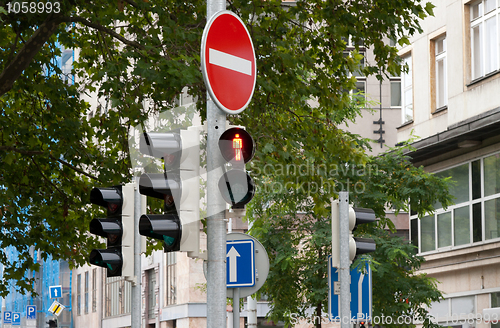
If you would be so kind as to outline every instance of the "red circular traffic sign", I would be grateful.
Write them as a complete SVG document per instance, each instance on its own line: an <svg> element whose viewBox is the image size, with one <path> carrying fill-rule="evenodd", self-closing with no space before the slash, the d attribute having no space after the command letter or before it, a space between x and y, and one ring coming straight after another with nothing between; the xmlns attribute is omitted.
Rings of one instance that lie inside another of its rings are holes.
<svg viewBox="0 0 500 328"><path fill-rule="evenodd" d="M201 54L202 71L207 88L213 100L220 109L230 114L237 114L243 111L248 105L254 92L256 80L256 62L254 48L249 33L241 19L235 14L229 11L220 11L213 16L207 24L204 30L202 39Z"/></svg>

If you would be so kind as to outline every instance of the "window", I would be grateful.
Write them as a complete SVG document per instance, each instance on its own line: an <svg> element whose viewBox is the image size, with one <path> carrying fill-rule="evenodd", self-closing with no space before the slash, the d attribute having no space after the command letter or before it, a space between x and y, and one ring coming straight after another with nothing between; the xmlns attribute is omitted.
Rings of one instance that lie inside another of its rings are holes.
<svg viewBox="0 0 500 328"><path fill-rule="evenodd" d="M124 277L111 277L106 279L105 288L105 303L104 301L105 311L104 316L109 317L126 314L130 314L131 310L131 282L125 281Z"/></svg>
<svg viewBox="0 0 500 328"><path fill-rule="evenodd" d="M175 252L165 253L166 258L165 265L165 271L164 269L165 275L165 305L172 305L177 303L176 296L177 285L176 284L176 271L177 253Z"/></svg>
<svg viewBox="0 0 500 328"><path fill-rule="evenodd" d="M401 89L402 111L402 124L404 124L413 121L413 101L412 78L412 59L411 55L408 55L403 58L403 64L407 66L408 71L402 73L401 82Z"/></svg>
<svg viewBox="0 0 500 328"><path fill-rule="evenodd" d="M470 5L470 22L471 66L471 75L473 80L484 76L499 69L500 65L499 48L499 35L498 31L500 10L498 0L481 0Z"/></svg>
<svg viewBox="0 0 500 328"><path fill-rule="evenodd" d="M447 298L442 300L438 302L433 302L430 307L429 312L437 321L439 323L446 323L445 326L449 326L449 322L466 321L471 325L468 327L474 327L473 321L471 320L472 314L475 315L476 313L476 300L475 296L464 296L460 297Z"/></svg>
<svg viewBox="0 0 500 328"><path fill-rule="evenodd" d="M89 310L89 273L87 270L85 273L84 292L84 297L85 301L84 306L84 313L87 314L88 314Z"/></svg>
<svg viewBox="0 0 500 328"><path fill-rule="evenodd" d="M442 36L437 39L432 41L431 47L434 63L434 64L431 68L431 77L433 85L431 87L432 92L431 92L434 104L432 104L433 110L436 110L445 107L447 104L447 70L446 53L447 49L446 42L446 37Z"/></svg>
<svg viewBox="0 0 500 328"><path fill-rule="evenodd" d="M156 285L156 273L154 269L153 269L146 271L147 281L147 303L148 315L148 319L153 319L157 316L155 314L156 302L156 291L155 293Z"/></svg>
<svg viewBox="0 0 500 328"><path fill-rule="evenodd" d="M349 91L350 96L360 104L364 104L366 97L365 95L366 91L366 76L363 75L362 70L365 65L365 50L363 40L358 40L356 43L351 35L349 38L342 38L346 43L346 50L344 53L344 57L351 56L352 52L358 49L359 53L362 57L359 64L359 68L352 72L349 72L349 77L354 76L357 81L354 89Z"/></svg>
<svg viewBox="0 0 500 328"><path fill-rule="evenodd" d="M77 302L77 315L81 315L81 274L78 274L77 277L77 298L76 296Z"/></svg>
<svg viewBox="0 0 500 328"><path fill-rule="evenodd" d="M440 177L450 177L453 183L450 187L450 192L455 198L455 204L444 210L439 203L435 204L436 213L419 219L415 213L411 213L410 228L410 236L413 244L418 247L421 253L487 242L491 240L500 241L500 152L479 159L456 166L435 174Z"/></svg>
<svg viewBox="0 0 500 328"><path fill-rule="evenodd" d="M92 312L96 312L97 310L97 269L94 268L92 271Z"/></svg>

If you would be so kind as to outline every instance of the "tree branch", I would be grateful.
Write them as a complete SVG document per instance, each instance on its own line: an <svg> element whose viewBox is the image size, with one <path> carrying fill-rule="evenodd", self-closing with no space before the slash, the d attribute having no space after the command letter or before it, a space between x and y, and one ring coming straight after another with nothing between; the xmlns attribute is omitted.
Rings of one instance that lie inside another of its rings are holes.
<svg viewBox="0 0 500 328"><path fill-rule="evenodd" d="M46 19L23 46L12 61L7 66L0 75L0 96L11 90L14 83L28 66L32 61L34 57L40 50L45 43L55 31L59 25L63 22L62 14L51 14Z"/></svg>
<svg viewBox="0 0 500 328"><path fill-rule="evenodd" d="M28 156L37 155L42 155L46 152L40 151L33 151L23 150L15 147L5 146L0 146L0 151L12 151L25 155L30 155ZM63 160L55 157L53 155L49 155L50 158L66 166L79 173L97 181L99 181L100 180L96 177L92 175L87 173Z"/></svg>
<svg viewBox="0 0 500 328"><path fill-rule="evenodd" d="M142 45L135 41L133 41L129 40L117 33L113 30L111 29L96 23L92 22L80 17L65 17L64 20L69 22L73 22L80 23L84 25L106 33L110 35L127 45L138 49L145 50L146 48Z"/></svg>

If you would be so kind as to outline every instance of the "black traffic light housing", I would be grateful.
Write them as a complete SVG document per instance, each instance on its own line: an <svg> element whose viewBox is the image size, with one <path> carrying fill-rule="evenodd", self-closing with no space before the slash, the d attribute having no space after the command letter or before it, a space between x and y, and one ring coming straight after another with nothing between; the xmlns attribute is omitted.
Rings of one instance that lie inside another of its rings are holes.
<svg viewBox="0 0 500 328"><path fill-rule="evenodd" d="M140 142L140 151L144 154L163 159L164 173L145 173L141 175L139 182L139 192L144 195L164 200L164 214L145 214L140 217L139 224L139 234L163 241L164 252L181 251L186 251L190 257L200 257L199 242L200 225L199 214L199 197L200 133L199 127L193 127L186 130L179 130L168 132L153 132L143 133Z"/></svg>
<svg viewBox="0 0 500 328"><path fill-rule="evenodd" d="M55 328L59 327L57 325L57 319L50 319L50 320L45 323L47 323L49 328Z"/></svg>
<svg viewBox="0 0 500 328"><path fill-rule="evenodd" d="M354 238L352 233L360 224L364 224L371 223L376 221L376 217L375 213L372 209L364 208L355 208L349 205L349 227L350 233L349 250L351 262L356 256L376 251L376 244L374 240L370 238Z"/></svg>
<svg viewBox="0 0 500 328"><path fill-rule="evenodd" d="M223 174L218 183L219 189L223 198L227 203L231 204L234 209L242 209L254 197L255 191L255 186L253 181L249 174L245 171L245 164L253 158L255 151L255 144L253 139L247 131L238 127L234 127L225 131L219 139L219 148L224 159L231 164L232 169Z"/></svg>
<svg viewBox="0 0 500 328"><path fill-rule="evenodd" d="M93 219L90 223L89 227L91 233L106 238L107 249L93 249L90 254L89 259L89 263L99 266L107 268L107 277L121 276L122 272L122 267L121 240L123 232L122 219L122 211L123 199L121 186L101 188L93 188L90 194L90 199L91 203L105 207L107 210L106 218Z"/></svg>
<svg viewBox="0 0 500 328"><path fill-rule="evenodd" d="M134 275L133 257L134 259L134 234L133 230L134 210L134 191L135 185L131 183L124 186L102 187L92 189L90 195L90 202L106 208L106 218L99 218L91 220L89 227L89 231L93 234L106 238L106 249L93 249L89 256L89 262L94 265L100 266L106 268L108 277L124 276L131 279Z"/></svg>

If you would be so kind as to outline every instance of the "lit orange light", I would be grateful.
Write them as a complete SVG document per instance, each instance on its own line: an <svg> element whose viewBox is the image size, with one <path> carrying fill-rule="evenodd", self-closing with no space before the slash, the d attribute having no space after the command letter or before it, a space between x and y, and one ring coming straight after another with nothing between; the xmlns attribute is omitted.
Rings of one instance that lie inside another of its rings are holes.
<svg viewBox="0 0 500 328"><path fill-rule="evenodd" d="M239 136L239 134L235 134L235 138L233 138L233 148L235 152L235 156L234 157L236 161L241 161L242 159L242 140Z"/></svg>

